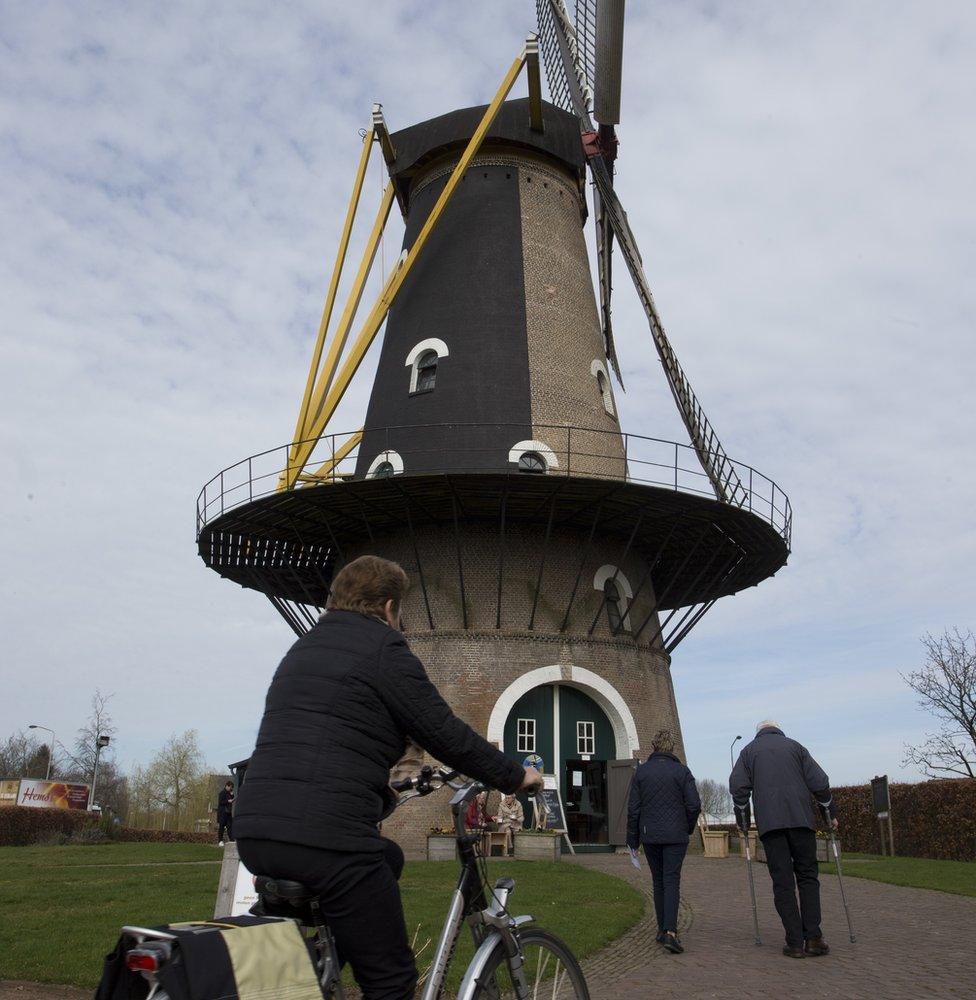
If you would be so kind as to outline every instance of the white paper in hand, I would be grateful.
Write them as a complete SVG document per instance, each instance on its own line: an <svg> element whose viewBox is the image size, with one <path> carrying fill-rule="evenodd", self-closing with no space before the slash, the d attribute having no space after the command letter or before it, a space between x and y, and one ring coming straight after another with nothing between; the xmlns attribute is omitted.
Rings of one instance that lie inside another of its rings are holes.
<svg viewBox="0 0 976 1000"><path fill-rule="evenodd" d="M639 856L636 850L629 847L631 864L639 871L641 867L639 857Z"/></svg>

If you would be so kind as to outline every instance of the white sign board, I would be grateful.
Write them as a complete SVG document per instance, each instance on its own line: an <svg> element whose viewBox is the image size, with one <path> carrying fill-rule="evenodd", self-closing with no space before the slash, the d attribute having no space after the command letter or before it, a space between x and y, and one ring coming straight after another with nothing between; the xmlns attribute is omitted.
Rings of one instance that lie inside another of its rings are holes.
<svg viewBox="0 0 976 1000"><path fill-rule="evenodd" d="M253 876L246 868L243 862L239 862L231 911L232 916L246 915L252 905L258 901L258 895L254 887Z"/></svg>

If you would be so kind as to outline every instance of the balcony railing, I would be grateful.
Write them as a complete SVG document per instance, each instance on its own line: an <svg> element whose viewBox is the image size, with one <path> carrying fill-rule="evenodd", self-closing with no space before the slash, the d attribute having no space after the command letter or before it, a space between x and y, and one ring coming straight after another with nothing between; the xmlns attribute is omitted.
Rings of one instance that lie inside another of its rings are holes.
<svg viewBox="0 0 976 1000"><path fill-rule="evenodd" d="M718 501L691 445L639 435L580 427L533 425L533 437L552 452L547 476L576 476L626 482L695 495ZM479 447L477 441L510 442L512 447L525 430L525 424L438 424L434 425L408 425L368 430L365 438L373 460L394 448L404 467L398 475L519 473L518 462L510 462L506 444ZM289 458L292 442L251 456L222 470L204 486L197 498L197 532L226 512L282 490L284 482L298 471ZM732 462L743 488L734 505L768 522L790 548L792 517L790 501L776 483L743 462ZM293 489L300 490L322 485L339 488L356 473L362 442L337 461L336 457L355 431L322 436ZM318 476L314 472L318 467L327 470Z"/></svg>

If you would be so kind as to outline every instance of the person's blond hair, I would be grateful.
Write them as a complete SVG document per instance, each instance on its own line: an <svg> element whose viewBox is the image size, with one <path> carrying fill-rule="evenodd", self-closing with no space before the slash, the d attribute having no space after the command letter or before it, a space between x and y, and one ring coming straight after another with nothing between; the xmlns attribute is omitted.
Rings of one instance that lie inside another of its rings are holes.
<svg viewBox="0 0 976 1000"><path fill-rule="evenodd" d="M399 614L401 602L409 587L409 577L398 563L375 556L364 555L345 565L333 579L327 606L328 610L343 610L384 617L386 602L392 600L394 604L394 615Z"/></svg>
<svg viewBox="0 0 976 1000"><path fill-rule="evenodd" d="M652 747L655 752L673 753L675 744L673 733L668 729L660 729L654 736L652 740Z"/></svg>

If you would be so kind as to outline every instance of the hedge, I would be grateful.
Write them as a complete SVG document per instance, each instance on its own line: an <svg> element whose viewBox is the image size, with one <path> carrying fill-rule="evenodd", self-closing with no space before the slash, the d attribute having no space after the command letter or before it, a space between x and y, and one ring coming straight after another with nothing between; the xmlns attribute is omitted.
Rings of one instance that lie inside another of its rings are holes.
<svg viewBox="0 0 976 1000"><path fill-rule="evenodd" d="M913 784L889 784L895 851L896 855L947 860L976 861L976 779L955 779L931 780ZM880 854L881 846L878 822L873 810L870 785L832 788L844 850Z"/></svg>
<svg viewBox="0 0 976 1000"><path fill-rule="evenodd" d="M69 837L86 827L94 825L91 817L85 812L57 809L35 808L20 806L5 806L0 809L0 846L23 846L61 837Z"/></svg>
<svg viewBox="0 0 976 1000"><path fill-rule="evenodd" d="M77 842L95 843L99 839L95 831L104 831L103 839L132 842L186 843L214 843L214 834L163 830L144 830L125 827L109 828L90 814L80 811L12 806L0 807L0 846L22 846L53 841L73 839Z"/></svg>

